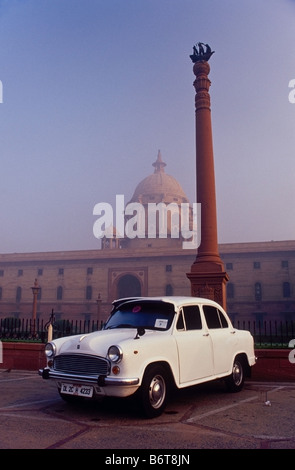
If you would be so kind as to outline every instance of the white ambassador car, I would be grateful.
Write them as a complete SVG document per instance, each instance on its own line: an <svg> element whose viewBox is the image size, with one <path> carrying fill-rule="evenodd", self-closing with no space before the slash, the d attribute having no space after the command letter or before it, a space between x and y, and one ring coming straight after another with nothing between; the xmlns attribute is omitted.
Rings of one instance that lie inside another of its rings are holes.
<svg viewBox="0 0 295 470"><path fill-rule="evenodd" d="M55 381L61 397L68 401L105 396L118 397L126 397L133 394L137 397L146 416L152 418L160 415L166 407L169 391L173 385L179 389L217 379L224 378L229 390L234 392L242 390L245 377L250 375L251 366L255 364L254 344L252 335L247 331L235 329L225 311L216 302L196 297L142 297L121 299L113 302L113 309L103 329L92 333L59 338L48 343L45 348L47 359L47 366L38 372L45 379L51 379Z"/></svg>

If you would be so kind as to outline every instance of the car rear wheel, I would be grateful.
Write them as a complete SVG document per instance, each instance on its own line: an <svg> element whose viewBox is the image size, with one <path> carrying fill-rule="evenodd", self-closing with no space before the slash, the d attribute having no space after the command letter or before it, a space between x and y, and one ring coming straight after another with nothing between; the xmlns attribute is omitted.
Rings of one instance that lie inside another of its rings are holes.
<svg viewBox="0 0 295 470"><path fill-rule="evenodd" d="M168 391L169 387L168 382L168 376L164 367L159 365L153 365L148 368L145 373L143 379L142 384L139 390L139 397L143 411L146 417L153 418L161 415L166 407L168 396Z"/></svg>
<svg viewBox="0 0 295 470"><path fill-rule="evenodd" d="M243 389L245 377L245 373L243 361L240 358L236 357L234 361L231 375L226 378L226 383L227 389L231 392L238 392Z"/></svg>

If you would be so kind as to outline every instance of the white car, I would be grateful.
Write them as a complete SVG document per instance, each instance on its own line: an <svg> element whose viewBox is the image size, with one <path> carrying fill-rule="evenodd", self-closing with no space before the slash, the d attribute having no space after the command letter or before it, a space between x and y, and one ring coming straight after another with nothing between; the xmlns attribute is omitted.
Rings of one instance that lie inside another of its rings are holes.
<svg viewBox="0 0 295 470"><path fill-rule="evenodd" d="M224 378L230 391L240 391L243 387L245 377L250 375L251 368L255 363L254 342L250 332L233 328L229 317L219 304L207 299L192 297L141 297L121 299L113 302L113 309L103 329L92 333L59 338L48 343L45 348L47 359L47 367L38 371L43 378L55 380L61 397L68 401L83 397L92 398L104 396L125 397L135 394L139 401L146 416L152 418L160 415L166 407L170 387L183 388L217 379Z"/></svg>

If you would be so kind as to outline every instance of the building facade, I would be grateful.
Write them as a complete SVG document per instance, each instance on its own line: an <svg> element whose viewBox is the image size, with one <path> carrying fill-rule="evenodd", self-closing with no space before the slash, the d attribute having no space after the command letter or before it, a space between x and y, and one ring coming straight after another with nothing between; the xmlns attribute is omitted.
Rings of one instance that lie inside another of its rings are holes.
<svg viewBox="0 0 295 470"><path fill-rule="evenodd" d="M191 287L187 275L196 256L196 251L182 248L183 237L174 238L172 218L167 218L167 238L160 238L158 225L155 237L117 237L116 230L112 231L113 237L103 237L101 249L58 252L26 253L0 254L0 317L31 318L33 309L33 289L36 278L38 284L37 307L37 318L47 321L53 309L56 319L105 321L109 314L113 299L132 296L190 295ZM248 243L232 243L219 245L219 252L229 278L227 285L227 311L233 319L270 320L295 320L295 240ZM167 175L164 169L165 165L160 153L154 165L154 173L141 181L135 189L131 202L138 202L146 208L149 203L175 204L179 206L189 201L179 183L171 176Z"/></svg>

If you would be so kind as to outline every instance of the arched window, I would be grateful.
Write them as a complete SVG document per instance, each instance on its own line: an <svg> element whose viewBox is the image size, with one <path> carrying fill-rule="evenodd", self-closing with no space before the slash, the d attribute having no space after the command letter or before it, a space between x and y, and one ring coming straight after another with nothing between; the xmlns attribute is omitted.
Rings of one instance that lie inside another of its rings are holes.
<svg viewBox="0 0 295 470"><path fill-rule="evenodd" d="M57 300L62 300L63 296L63 288L62 286L58 286L57 289Z"/></svg>
<svg viewBox="0 0 295 470"><path fill-rule="evenodd" d="M291 294L290 289L290 283L288 282L283 282L283 297L286 298L290 297Z"/></svg>
<svg viewBox="0 0 295 470"><path fill-rule="evenodd" d="M170 296L174 295L173 294L173 288L171 284L167 284L166 286L166 290L165 295Z"/></svg>
<svg viewBox="0 0 295 470"><path fill-rule="evenodd" d="M92 298L92 286L87 286L86 289L86 298L87 300L91 300Z"/></svg>
<svg viewBox="0 0 295 470"><path fill-rule="evenodd" d="M136 297L141 296L141 286L140 282L135 275L126 274L119 279L117 286L117 298L132 297Z"/></svg>
<svg viewBox="0 0 295 470"><path fill-rule="evenodd" d="M16 302L20 302L22 294L22 289L21 287L17 287L16 292Z"/></svg>
<svg viewBox="0 0 295 470"><path fill-rule="evenodd" d="M255 299L256 301L260 301L262 298L262 290L261 283L257 282L256 284L255 282Z"/></svg>
<svg viewBox="0 0 295 470"><path fill-rule="evenodd" d="M228 283L226 288L227 292L227 298L229 299L233 299L234 297L235 292L234 291L234 284L232 283Z"/></svg>

